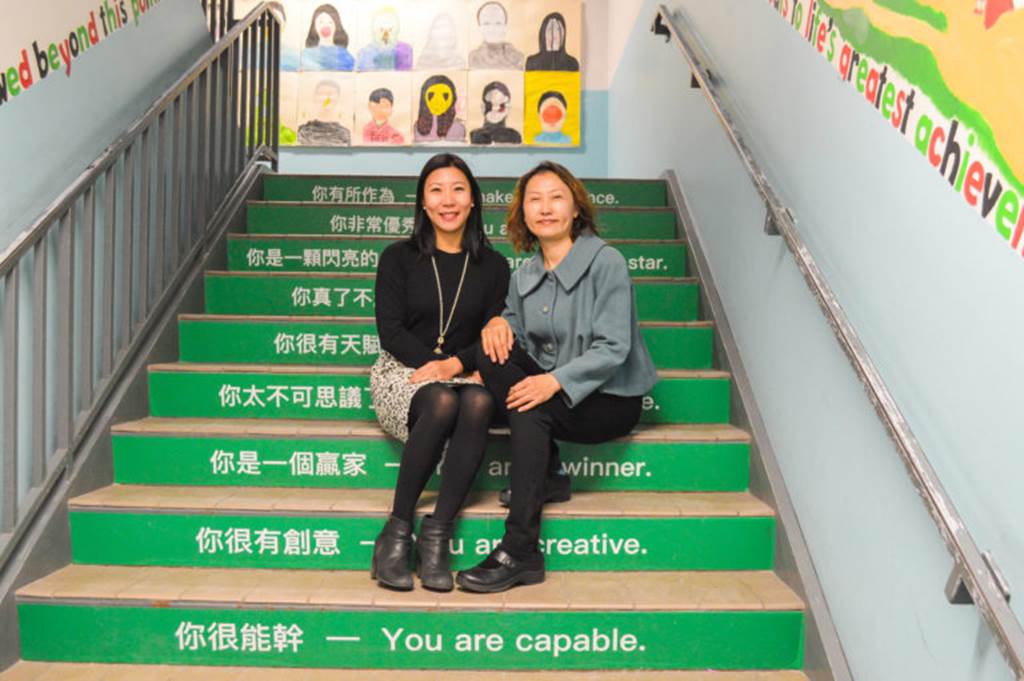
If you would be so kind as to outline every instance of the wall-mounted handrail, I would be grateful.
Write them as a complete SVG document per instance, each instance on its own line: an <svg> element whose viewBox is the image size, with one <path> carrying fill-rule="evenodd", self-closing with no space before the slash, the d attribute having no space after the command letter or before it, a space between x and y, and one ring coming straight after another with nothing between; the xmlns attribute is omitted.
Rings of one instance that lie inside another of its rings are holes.
<svg viewBox="0 0 1024 681"><path fill-rule="evenodd" d="M950 602L975 604L991 631L1001 652L1017 678L1024 679L1024 629L1009 606L1009 589L989 553L981 552L913 432L797 230L793 216L784 206L756 161L716 87L714 72L693 31L680 12L674 16L661 4L655 16L652 32L671 38L689 63L694 83L700 87L744 165L751 180L766 205L766 232L781 235L820 306L898 451L912 480L956 564L946 591ZM959 596L965 589L970 598Z"/></svg>
<svg viewBox="0 0 1024 681"><path fill-rule="evenodd" d="M234 25L78 176L0 256L0 341L2 345L0 410L0 573L39 509L47 503L123 373L125 357L131 356L209 237L220 207L232 186L254 163L277 163L277 97L281 28L268 3L263 3Z"/></svg>

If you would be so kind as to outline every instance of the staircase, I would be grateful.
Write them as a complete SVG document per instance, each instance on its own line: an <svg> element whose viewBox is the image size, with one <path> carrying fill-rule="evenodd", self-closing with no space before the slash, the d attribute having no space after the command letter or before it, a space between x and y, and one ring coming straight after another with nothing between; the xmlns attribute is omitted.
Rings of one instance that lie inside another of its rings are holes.
<svg viewBox="0 0 1024 681"><path fill-rule="evenodd" d="M713 367L713 323L698 319L699 283L687 275L687 253L661 181L588 180L605 238L624 253L634 278L642 330L662 379L645 401L641 425L630 438L597 446L563 445L562 457L573 478L573 501L546 507L542 538L549 573L545 584L492 595L387 591L370 582L371 547L389 509L401 449L375 425L367 376L379 347L373 320L373 275L382 248L411 231L415 178L281 176L265 177L263 199L247 205L247 233L228 236L228 270L205 273L205 313L180 316L180 362L149 366L150 417L113 428L115 483L70 501L72 564L18 591L23 659L0 679L314 679L332 673L312 668L355 668L354 678L436 678L438 670L546 670L559 679L569 670L677 670L670 678L730 681L803 681L804 603L772 572L776 522L773 509L748 492L750 435L730 425L730 375ZM472 566L486 555L502 535L504 511L496 499L507 478L506 433L497 430L453 543L455 569ZM483 179L485 227L501 253L516 258L502 236L512 180ZM445 671L448 678L479 678L482 673ZM432 494L421 501L420 515L429 511ZM606 671L593 678L625 678Z"/></svg>

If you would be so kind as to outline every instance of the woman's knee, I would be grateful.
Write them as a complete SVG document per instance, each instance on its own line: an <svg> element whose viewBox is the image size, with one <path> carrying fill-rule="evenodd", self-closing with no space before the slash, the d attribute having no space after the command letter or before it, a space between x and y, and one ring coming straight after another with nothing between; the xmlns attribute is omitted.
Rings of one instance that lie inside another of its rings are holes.
<svg viewBox="0 0 1024 681"><path fill-rule="evenodd" d="M450 387L439 384L430 384L422 388L415 394L413 402L414 410L419 418L428 415L432 419L443 424L449 424L455 421L459 407L459 399L457 393Z"/></svg>
<svg viewBox="0 0 1024 681"><path fill-rule="evenodd" d="M496 403L492 394L485 388L481 386L466 386L459 391L460 417L466 417L480 421L489 422L494 413Z"/></svg>

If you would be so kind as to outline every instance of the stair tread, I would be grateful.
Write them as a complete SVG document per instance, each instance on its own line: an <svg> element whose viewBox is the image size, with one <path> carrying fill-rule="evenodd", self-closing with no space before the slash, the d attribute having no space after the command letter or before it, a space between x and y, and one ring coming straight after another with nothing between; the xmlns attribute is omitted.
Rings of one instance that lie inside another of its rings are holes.
<svg viewBox="0 0 1024 681"><path fill-rule="evenodd" d="M244 436L319 437L335 438L354 437L387 437L375 421L234 419L147 417L117 424L112 427L113 433L148 435ZM640 424L626 440L642 442L750 442L750 434L730 424ZM491 428L492 435L508 436L508 428Z"/></svg>
<svg viewBox="0 0 1024 681"><path fill-rule="evenodd" d="M803 610L803 601L773 571L612 572L549 572L543 584L496 594L438 593L419 588L410 592L397 592L376 587L366 570L344 571L102 566L71 564L18 590L18 601L158 601L161 606L191 603L224 604L231 608L267 606L308 606L320 609L381 608L462 610L469 609L504 610L658 610L662 611L783 610Z"/></svg>
<svg viewBox="0 0 1024 681"><path fill-rule="evenodd" d="M370 366L348 366L304 364L287 365L271 364L200 363L184 362L167 362L147 365L150 372L236 373L306 374L369 375ZM730 373L718 370L684 370L680 369L666 370L661 369L657 371L659 378L678 379L721 379L730 377Z"/></svg>
<svg viewBox="0 0 1024 681"><path fill-rule="evenodd" d="M162 486L113 484L71 499L68 504L73 511L105 510L166 512L175 510L221 514L246 513L335 514L386 515L390 512L393 493L391 489L368 489L358 488L341 490L318 488ZM578 491L568 503L550 504L545 507L545 516L550 518L573 517L762 517L775 515L772 508L747 492L600 492ZM498 504L498 493L494 491L472 492L463 513L467 516L504 516L507 510ZM437 492L425 491L417 509L425 513L432 507Z"/></svg>
<svg viewBox="0 0 1024 681"><path fill-rule="evenodd" d="M341 316L283 315L245 315L227 314L190 313L178 315L178 321L224 321L247 322L269 322L278 323L293 322L316 323L343 323L374 324L373 318L365 317ZM713 328L713 322L709 321L640 321L640 327L697 328Z"/></svg>
<svg viewBox="0 0 1024 681"><path fill-rule="evenodd" d="M234 276L260 278L267 277L276 277L287 278L304 277L334 279L352 279L375 280L376 274L371 272L357 273L335 272L272 271L222 270L208 270L204 273L208 276ZM634 284L655 283L675 283L698 284L700 280L696 277L666 277L650 276L639 280Z"/></svg>
<svg viewBox="0 0 1024 681"><path fill-rule="evenodd" d="M228 667L209 667L197 666L22 662L0 673L0 681L288 681L334 681L339 678L339 670L327 669ZM670 681L808 681L802 672L790 670L768 671L597 671L502 672L490 670L485 676L493 681L515 681L519 679L562 681L586 680L601 681L622 681L635 678ZM369 681L417 681L438 679L438 670L346 669L343 674ZM464 671L444 670L444 678L456 681L472 681L481 677L479 670Z"/></svg>
<svg viewBox="0 0 1024 681"><path fill-rule="evenodd" d="M303 241L314 240L339 241L393 242L403 240L407 237L397 235L391 236L363 235L331 234L260 233L232 232L227 235L232 240L285 240L290 241L299 240ZM683 245L687 242L682 238L669 239L631 239L613 238L606 241L611 244ZM507 243L509 239L503 238L494 238L490 240Z"/></svg>

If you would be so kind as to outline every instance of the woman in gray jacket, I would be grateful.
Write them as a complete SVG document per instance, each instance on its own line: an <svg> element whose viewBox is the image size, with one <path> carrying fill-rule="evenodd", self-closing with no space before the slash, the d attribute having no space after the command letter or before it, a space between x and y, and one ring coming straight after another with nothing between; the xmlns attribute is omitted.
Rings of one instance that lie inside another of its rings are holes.
<svg viewBox="0 0 1024 681"><path fill-rule="evenodd" d="M504 405L511 432L511 501L502 543L479 565L458 575L457 582L465 591L500 592L518 584L532 584L544 581L544 559L538 548L541 514L554 438L581 443L598 443L627 435L640 419L643 397L657 381L655 369L640 334L632 284L624 257L599 237L587 189L564 166L545 161L519 179L509 208L508 233L517 251L540 249L513 274L502 316L491 319L483 331L477 367L499 405Z"/></svg>

